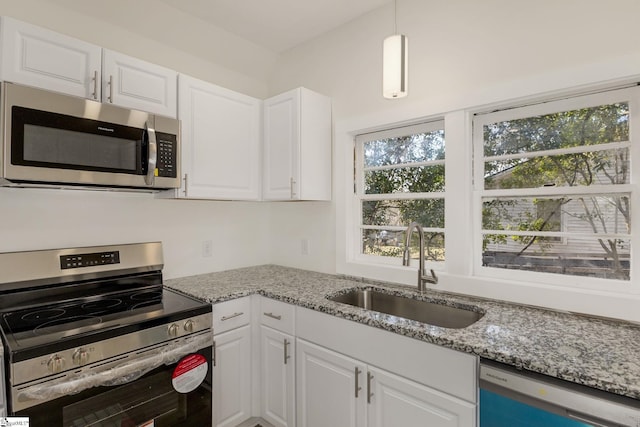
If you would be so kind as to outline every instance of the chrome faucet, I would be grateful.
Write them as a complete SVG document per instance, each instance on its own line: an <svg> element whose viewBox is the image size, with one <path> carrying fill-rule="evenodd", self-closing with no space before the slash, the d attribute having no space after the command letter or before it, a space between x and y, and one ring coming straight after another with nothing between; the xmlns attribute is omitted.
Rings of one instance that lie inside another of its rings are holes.
<svg viewBox="0 0 640 427"><path fill-rule="evenodd" d="M430 275L426 274L424 263L424 233L420 224L416 222L411 222L406 231L406 236L403 255L403 266L410 266L410 252L409 250L412 233L414 229L418 231L419 241L419 258L418 281L418 290L423 293L426 289L426 283L438 284L438 278L433 269L430 269Z"/></svg>

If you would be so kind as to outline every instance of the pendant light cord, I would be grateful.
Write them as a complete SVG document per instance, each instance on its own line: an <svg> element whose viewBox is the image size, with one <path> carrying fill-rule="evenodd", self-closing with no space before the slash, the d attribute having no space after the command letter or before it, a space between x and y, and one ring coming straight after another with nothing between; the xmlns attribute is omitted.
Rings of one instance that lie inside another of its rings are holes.
<svg viewBox="0 0 640 427"><path fill-rule="evenodd" d="M397 27L397 0L394 0L394 34L398 34Z"/></svg>

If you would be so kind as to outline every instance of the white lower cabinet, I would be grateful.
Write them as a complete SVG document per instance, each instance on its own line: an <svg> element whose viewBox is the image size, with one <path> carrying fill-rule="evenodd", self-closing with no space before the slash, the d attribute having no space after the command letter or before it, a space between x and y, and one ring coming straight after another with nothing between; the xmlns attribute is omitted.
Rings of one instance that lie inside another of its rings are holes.
<svg viewBox="0 0 640 427"><path fill-rule="evenodd" d="M312 310L296 306L297 394L298 427L342 426L393 427L475 427L477 402L477 357Z"/></svg>
<svg viewBox="0 0 640 427"><path fill-rule="evenodd" d="M365 325L261 296L255 295L213 305L215 351L214 384L214 426L221 427L245 426L261 417L269 425L278 427L477 427L477 357Z"/></svg>
<svg viewBox="0 0 640 427"><path fill-rule="evenodd" d="M214 375L213 406L214 426L221 427L233 427L251 417L251 369L250 326L246 326L214 336L216 361L213 374Z"/></svg>
<svg viewBox="0 0 640 427"><path fill-rule="evenodd" d="M362 383L366 369L366 365L356 360L305 341L298 339L296 343L297 347L297 427L323 427L328 426L357 427L366 425L366 389Z"/></svg>
<svg viewBox="0 0 640 427"><path fill-rule="evenodd" d="M434 426L451 427L474 426L475 422L476 405L464 401L377 368L369 367L367 373L370 390L368 410L368 427L389 427Z"/></svg>
<svg viewBox="0 0 640 427"><path fill-rule="evenodd" d="M294 417L295 411L295 342L292 336L265 326L261 326L261 389L262 417L276 427L292 427L296 426Z"/></svg>
<svg viewBox="0 0 640 427"><path fill-rule="evenodd" d="M370 366L362 362L308 342L298 339L297 343L298 359L297 385L298 389L298 426L305 427L338 426L353 427L361 426L376 427L417 427L421 426L464 427L475 425L475 405L378 368Z"/></svg>
<svg viewBox="0 0 640 427"><path fill-rule="evenodd" d="M234 427L252 417L252 340L251 307L250 298L242 298L213 305L214 345L213 392L213 425L217 427Z"/></svg>

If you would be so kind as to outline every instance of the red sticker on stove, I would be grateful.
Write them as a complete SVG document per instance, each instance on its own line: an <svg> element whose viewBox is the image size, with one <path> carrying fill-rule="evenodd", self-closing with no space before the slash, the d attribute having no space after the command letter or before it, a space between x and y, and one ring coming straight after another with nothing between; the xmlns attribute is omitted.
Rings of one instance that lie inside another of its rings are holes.
<svg viewBox="0 0 640 427"><path fill-rule="evenodd" d="M208 364L204 356L197 354L193 354L183 358L177 365L173 372L172 379L173 388L180 393L188 393L196 389L204 380L208 371Z"/></svg>

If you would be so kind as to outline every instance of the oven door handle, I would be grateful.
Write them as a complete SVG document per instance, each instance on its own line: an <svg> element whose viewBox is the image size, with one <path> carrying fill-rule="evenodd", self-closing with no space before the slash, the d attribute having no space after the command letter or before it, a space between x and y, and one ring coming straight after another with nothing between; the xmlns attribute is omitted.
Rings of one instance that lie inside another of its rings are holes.
<svg viewBox="0 0 640 427"><path fill-rule="evenodd" d="M201 349L212 346L213 340L212 330L183 340L178 340L168 344L146 351L141 355L135 353L126 360L117 362L114 366L97 372L84 372L52 381L26 387L18 391L17 399L21 402L37 400L48 401L59 397L78 393L93 387L122 385L134 381L149 372L163 365L170 365L179 361L182 357L196 352Z"/></svg>

